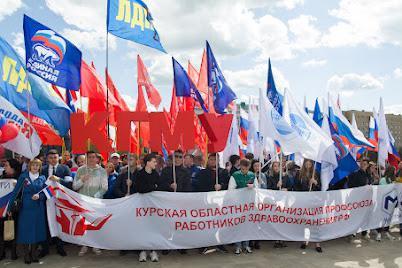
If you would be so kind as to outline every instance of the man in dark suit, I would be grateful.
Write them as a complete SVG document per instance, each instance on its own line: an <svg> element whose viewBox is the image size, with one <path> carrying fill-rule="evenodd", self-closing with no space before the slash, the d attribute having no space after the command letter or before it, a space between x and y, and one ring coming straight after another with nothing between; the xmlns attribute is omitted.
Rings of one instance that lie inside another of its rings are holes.
<svg viewBox="0 0 402 268"><path fill-rule="evenodd" d="M67 165L59 164L59 155L57 151L53 149L48 151L46 161L47 159L47 164L43 167L42 171L42 175L49 179L50 177L54 181L58 182L67 188L72 189L72 185L73 181L70 169ZM67 255L64 249L63 245L63 241L56 237L52 239L56 245L57 253L61 256L65 256ZM41 244L42 249L40 253L40 257L43 257L49 254L49 243L51 239L49 232L48 234L48 240L42 243Z"/></svg>

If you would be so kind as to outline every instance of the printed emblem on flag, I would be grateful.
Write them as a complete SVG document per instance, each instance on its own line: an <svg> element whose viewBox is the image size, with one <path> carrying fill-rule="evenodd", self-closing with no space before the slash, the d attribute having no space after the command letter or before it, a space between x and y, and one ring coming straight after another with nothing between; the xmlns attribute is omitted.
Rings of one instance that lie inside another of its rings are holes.
<svg viewBox="0 0 402 268"><path fill-rule="evenodd" d="M307 139L310 137L311 133L311 132L307 127L304 121L301 117L296 114L290 114L290 121L292 126L299 134L301 136L305 139Z"/></svg>
<svg viewBox="0 0 402 268"><path fill-rule="evenodd" d="M287 136L291 134L292 132L292 130L282 118L276 110L272 109L271 112L271 116L273 124L273 125L278 133L283 136Z"/></svg>
<svg viewBox="0 0 402 268"><path fill-rule="evenodd" d="M63 38L57 35L54 31L50 30L38 30L31 39L34 43L32 49L33 51L31 59L37 62L40 62L54 68L62 62L66 51L66 44Z"/></svg>

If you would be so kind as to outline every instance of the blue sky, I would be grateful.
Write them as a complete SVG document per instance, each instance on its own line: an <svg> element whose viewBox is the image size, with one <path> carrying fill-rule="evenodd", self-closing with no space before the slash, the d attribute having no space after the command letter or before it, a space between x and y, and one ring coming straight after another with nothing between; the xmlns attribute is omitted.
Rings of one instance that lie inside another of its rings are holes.
<svg viewBox="0 0 402 268"><path fill-rule="evenodd" d="M176 57L184 67L189 59L198 69L205 44L205 40L209 40L228 82L240 98L247 99L249 95L258 96L258 88L264 88L266 83L267 61L271 56L275 78L280 89L289 88L301 104L305 95L311 109L317 96L326 96L328 91L340 94L343 109L371 110L379 105L379 96L383 97L387 112L402 113L402 90L400 86L402 79L402 29L402 0L354 0L326 1L300 0L217 0L165 0L160 1L146 1L153 15L155 25L158 30L168 55L109 35L109 68L116 85L133 107L137 96L136 77L136 55L141 54L147 66L153 82L163 96L163 105L168 108L172 86L171 56ZM106 0L1 0L0 5L0 35L23 54L22 18L24 13L62 34L81 49L87 62L93 61L102 77L105 66L105 40Z"/></svg>

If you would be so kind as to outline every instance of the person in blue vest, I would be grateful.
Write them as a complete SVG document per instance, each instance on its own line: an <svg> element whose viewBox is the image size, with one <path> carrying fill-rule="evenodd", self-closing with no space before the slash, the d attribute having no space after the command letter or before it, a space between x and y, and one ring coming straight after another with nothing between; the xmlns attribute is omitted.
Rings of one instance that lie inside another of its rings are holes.
<svg viewBox="0 0 402 268"><path fill-rule="evenodd" d="M229 190L231 190L244 188L248 187L249 189L253 189L255 186L256 182L254 173L250 172L250 161L247 159L244 159L240 160L240 170L233 173L229 181L228 191ZM249 241L243 241L241 242L237 242L236 245L235 254L239 255L242 251L244 249L246 253L252 253L251 247L249 245Z"/></svg>
<svg viewBox="0 0 402 268"><path fill-rule="evenodd" d="M11 205L20 192L22 192L22 204L19 212L17 234L17 244L23 245L24 253L24 260L26 264L30 264L32 262L39 262L39 258L37 250L39 243L45 241L47 237L45 208L46 197L42 191L46 186L46 177L40 174L42 163L39 159L32 159L28 165L28 170L21 174L18 180L11 199L9 200Z"/></svg>
<svg viewBox="0 0 402 268"><path fill-rule="evenodd" d="M43 167L41 173L45 178L54 180L58 182L67 188L72 189L73 180L70 168L66 165L59 163L59 154L57 150L52 149L47 152L46 159L47 164ZM42 258L49 254L49 247L51 243L55 243L57 253L61 256L66 256L67 254L64 249L64 242L57 237L51 238L50 233L47 231L48 237L41 245L41 250L38 258Z"/></svg>

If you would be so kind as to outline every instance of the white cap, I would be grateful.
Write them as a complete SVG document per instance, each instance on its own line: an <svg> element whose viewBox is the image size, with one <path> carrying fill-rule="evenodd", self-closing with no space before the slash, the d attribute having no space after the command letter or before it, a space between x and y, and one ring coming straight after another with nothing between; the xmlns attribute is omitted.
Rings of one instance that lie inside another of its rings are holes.
<svg viewBox="0 0 402 268"><path fill-rule="evenodd" d="M110 157L110 158L114 158L115 157L120 158L120 155L117 153L112 153Z"/></svg>

